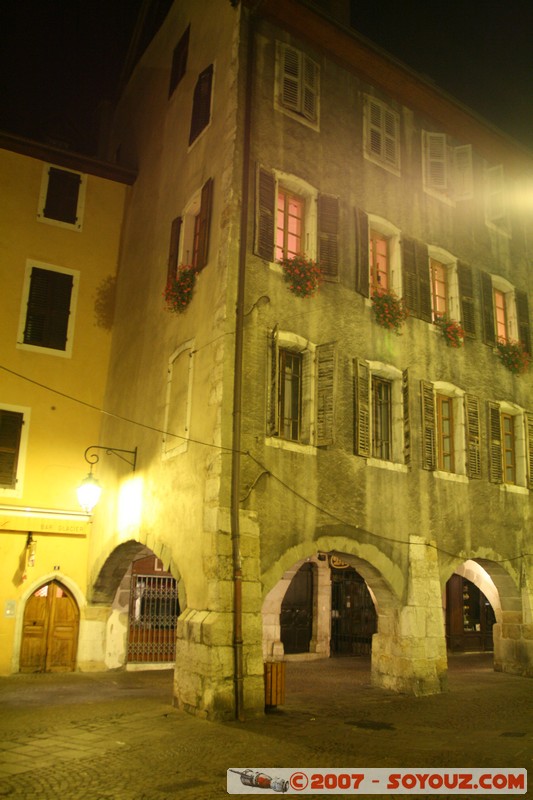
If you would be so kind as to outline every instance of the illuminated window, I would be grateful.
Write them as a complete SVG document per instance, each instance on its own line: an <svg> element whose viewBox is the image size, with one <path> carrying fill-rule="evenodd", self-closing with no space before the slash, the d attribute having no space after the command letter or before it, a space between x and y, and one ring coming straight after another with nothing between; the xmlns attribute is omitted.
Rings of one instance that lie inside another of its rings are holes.
<svg viewBox="0 0 533 800"><path fill-rule="evenodd" d="M493 297L494 307L495 329L497 340L503 342L507 341L508 335L506 300L504 292L494 288Z"/></svg>
<svg viewBox="0 0 533 800"><path fill-rule="evenodd" d="M389 277L389 241L387 237L375 230L371 230L369 237L370 279L372 291L379 289L385 290L389 289L390 282Z"/></svg>
<svg viewBox="0 0 533 800"><path fill-rule="evenodd" d="M432 298L432 302L433 318L448 315L448 278L447 274L448 270L447 266L434 259L430 259Z"/></svg>
<svg viewBox="0 0 533 800"><path fill-rule="evenodd" d="M281 188L278 192L276 241L276 259L288 258L303 253L304 230L305 200Z"/></svg>
<svg viewBox="0 0 533 800"><path fill-rule="evenodd" d="M195 266L199 271L207 264L209 252L209 238L213 189L213 179L209 179L204 185L193 197L187 206L182 216L176 218L172 221L168 262L167 279L174 279L179 265Z"/></svg>

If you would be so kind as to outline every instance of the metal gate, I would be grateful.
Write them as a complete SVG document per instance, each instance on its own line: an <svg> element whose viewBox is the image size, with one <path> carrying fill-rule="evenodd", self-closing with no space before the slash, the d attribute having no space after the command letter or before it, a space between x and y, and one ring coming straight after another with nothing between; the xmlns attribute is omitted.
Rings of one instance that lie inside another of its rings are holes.
<svg viewBox="0 0 533 800"><path fill-rule="evenodd" d="M368 655L371 651L372 635L377 629L377 617L373 602L363 579L355 570L347 565L336 567L332 564L331 574L332 582L332 608L331 651L332 655Z"/></svg>
<svg viewBox="0 0 533 800"><path fill-rule="evenodd" d="M178 599L177 584L171 574L163 571L161 562L155 557L149 557L133 563L132 568L129 610L129 630L127 659L129 663L156 663L175 662L175 642L177 618L180 612Z"/></svg>

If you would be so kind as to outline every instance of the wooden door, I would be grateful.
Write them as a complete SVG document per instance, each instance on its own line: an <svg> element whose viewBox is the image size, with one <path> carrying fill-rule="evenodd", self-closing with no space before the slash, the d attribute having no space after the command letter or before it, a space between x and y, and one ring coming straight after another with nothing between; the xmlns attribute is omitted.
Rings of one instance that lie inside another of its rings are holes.
<svg viewBox="0 0 533 800"><path fill-rule="evenodd" d="M71 671L75 669L79 624L79 612L77 604L69 591L55 580L36 590L26 603L24 615L22 643L20 657L20 672L56 672Z"/></svg>

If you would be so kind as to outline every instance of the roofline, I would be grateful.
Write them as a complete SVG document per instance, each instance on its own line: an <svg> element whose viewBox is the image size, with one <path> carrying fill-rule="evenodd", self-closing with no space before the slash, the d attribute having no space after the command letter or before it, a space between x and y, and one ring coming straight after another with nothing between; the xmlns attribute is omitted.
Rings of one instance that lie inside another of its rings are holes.
<svg viewBox="0 0 533 800"><path fill-rule="evenodd" d="M127 185L131 185L135 182L137 175L136 171L114 164L96 159L79 153L73 152L0 131L0 148L14 152L70 169L89 174Z"/></svg>
<svg viewBox="0 0 533 800"><path fill-rule="evenodd" d="M380 88L394 98L440 125L442 132L447 132L467 143L475 143L476 149L492 164L504 163L517 171L523 172L527 161L533 169L533 152L434 83L353 29L337 21L309 0L243 0L252 12L273 23L278 24L296 37L327 53L329 57L361 75L369 84Z"/></svg>

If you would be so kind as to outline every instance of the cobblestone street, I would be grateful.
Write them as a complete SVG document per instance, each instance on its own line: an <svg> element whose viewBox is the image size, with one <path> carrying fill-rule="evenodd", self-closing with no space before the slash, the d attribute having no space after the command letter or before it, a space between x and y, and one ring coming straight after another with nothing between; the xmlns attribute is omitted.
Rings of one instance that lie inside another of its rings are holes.
<svg viewBox="0 0 533 800"><path fill-rule="evenodd" d="M420 699L397 694L370 687L369 661L360 657L288 663L286 703L260 719L222 724L203 721L172 708L172 672L166 671L19 675L0 679L0 796L16 800L203 800L226 796L226 771L228 767L253 768L298 767L522 767L531 770L533 755L533 683L528 679L492 672L491 655L450 656L448 693Z"/></svg>

